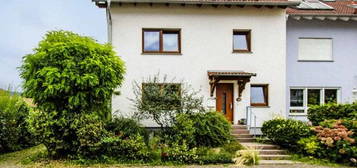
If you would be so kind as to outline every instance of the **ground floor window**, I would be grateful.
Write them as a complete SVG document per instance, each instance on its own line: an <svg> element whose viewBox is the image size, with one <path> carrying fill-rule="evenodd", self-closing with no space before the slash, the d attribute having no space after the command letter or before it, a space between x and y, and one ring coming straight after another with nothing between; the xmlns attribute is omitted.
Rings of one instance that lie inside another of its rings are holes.
<svg viewBox="0 0 357 168"><path fill-rule="evenodd" d="M315 87L311 88L307 87L294 87L290 88L290 99L289 110L290 114L295 115L306 115L308 107L312 105L319 105L331 103L339 103L340 101L339 102L340 89L338 88L327 88L323 87L319 88Z"/></svg>
<svg viewBox="0 0 357 168"><path fill-rule="evenodd" d="M259 85L255 84L252 84L251 87L251 106L268 106L268 85L266 84Z"/></svg>

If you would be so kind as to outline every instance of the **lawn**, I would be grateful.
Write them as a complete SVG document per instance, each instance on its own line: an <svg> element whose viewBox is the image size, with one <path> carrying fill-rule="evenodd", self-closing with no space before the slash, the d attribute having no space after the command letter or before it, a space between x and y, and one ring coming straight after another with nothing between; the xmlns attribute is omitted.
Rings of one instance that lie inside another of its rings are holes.
<svg viewBox="0 0 357 168"><path fill-rule="evenodd" d="M15 168L19 167L32 168L38 168L42 167L49 168L76 168L83 167L92 168L109 167L113 168L128 167L153 167L156 163L146 164L140 164L136 163L132 164L114 163L102 164L95 163L87 164L81 164L80 161L53 160L45 159L46 149L44 145L41 145L30 148L24 150L11 153L0 155L0 168ZM306 158L301 158L296 155L293 159L304 163L305 164L285 165L267 165L253 166L250 168L269 168L273 167L278 168L298 168L302 167L307 168L323 168L342 167L342 165L329 163L328 162L314 159L314 161L307 161ZM194 168L198 167L207 168L205 167L214 168L219 167L223 168L228 167L238 167L232 164L228 165L227 164L215 165L176 165L168 164L164 165L156 166L161 168L166 167L187 167Z"/></svg>

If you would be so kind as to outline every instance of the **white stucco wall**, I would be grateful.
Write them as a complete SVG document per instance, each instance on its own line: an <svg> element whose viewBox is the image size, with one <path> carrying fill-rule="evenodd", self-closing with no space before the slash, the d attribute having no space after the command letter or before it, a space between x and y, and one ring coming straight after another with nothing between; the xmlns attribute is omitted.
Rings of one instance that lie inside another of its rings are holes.
<svg viewBox="0 0 357 168"><path fill-rule="evenodd" d="M127 72L123 85L120 89L121 96L113 96L113 111L119 110L120 114L130 115L134 108L128 98L133 98L133 80L140 81L144 78L159 72L191 84L193 88L200 89L206 105L209 98L209 83L206 70L241 70L258 74L250 79L252 84L269 84L269 108L253 108L252 110L257 116L257 126L261 126L263 121L271 119L274 113L286 116L286 82L285 77L286 61L285 57L286 47L286 25L285 10L278 8L273 9L248 7L242 8L236 7L228 8L222 7L214 8L209 6L200 8L196 6L175 6L155 5L151 7L147 5L113 5L112 9L113 29L113 45L119 56L126 62ZM142 28L181 28L181 47L182 55L142 55ZM240 54L232 52L232 37L233 29L252 29L252 53ZM246 106L250 106L250 84L247 84L240 103L235 102L234 123L246 115ZM154 126L153 122L147 121L142 123L147 126ZM238 88L235 83L235 100L237 97Z"/></svg>

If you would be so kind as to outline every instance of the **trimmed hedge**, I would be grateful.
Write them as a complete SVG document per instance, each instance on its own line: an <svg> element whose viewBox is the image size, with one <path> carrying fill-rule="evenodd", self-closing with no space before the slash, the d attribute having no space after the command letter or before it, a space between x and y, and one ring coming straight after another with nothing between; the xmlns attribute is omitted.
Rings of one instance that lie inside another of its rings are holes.
<svg viewBox="0 0 357 168"><path fill-rule="evenodd" d="M356 120L357 118L357 104L327 104L325 105L321 105L311 106L308 110L308 118L312 123L313 125L317 125L321 122L325 120L336 119L345 119Z"/></svg>
<svg viewBox="0 0 357 168"><path fill-rule="evenodd" d="M295 148L297 145L297 141L301 138L307 137L311 135L312 135L312 133L310 127L305 123L301 121L290 119L272 119L274 120L270 120L263 123L262 131L264 135L268 138L274 143L284 147L291 148Z"/></svg>

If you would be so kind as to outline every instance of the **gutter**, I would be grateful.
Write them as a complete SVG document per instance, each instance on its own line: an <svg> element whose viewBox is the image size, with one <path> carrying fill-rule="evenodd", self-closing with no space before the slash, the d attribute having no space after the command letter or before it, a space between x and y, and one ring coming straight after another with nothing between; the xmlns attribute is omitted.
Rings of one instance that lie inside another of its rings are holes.
<svg viewBox="0 0 357 168"><path fill-rule="evenodd" d="M259 5L278 6L296 6L300 4L300 1L286 1L274 2L268 1L264 2L254 1L220 1L207 1L189 0L112 0L113 3L138 3L167 4L182 4L201 5Z"/></svg>
<svg viewBox="0 0 357 168"><path fill-rule="evenodd" d="M106 12L107 22L107 27L108 39L108 43L110 43L111 45L112 41L112 20L110 6L111 8L111 0L107 0Z"/></svg>

